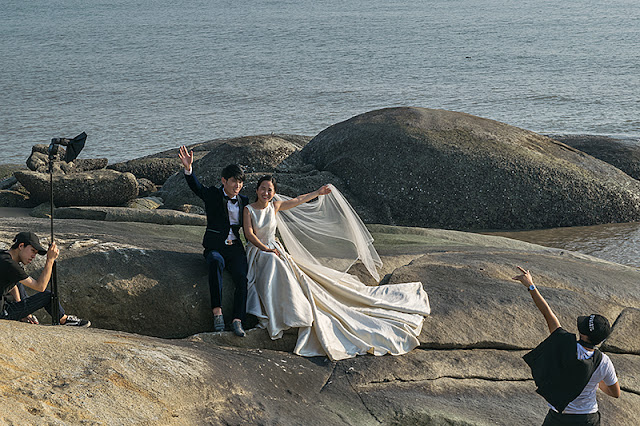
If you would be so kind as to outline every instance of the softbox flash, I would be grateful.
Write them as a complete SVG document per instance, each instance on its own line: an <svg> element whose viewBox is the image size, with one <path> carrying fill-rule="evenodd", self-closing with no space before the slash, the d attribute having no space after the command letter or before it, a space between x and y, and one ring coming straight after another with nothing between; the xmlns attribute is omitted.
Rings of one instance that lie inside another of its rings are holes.
<svg viewBox="0 0 640 426"><path fill-rule="evenodd" d="M75 160L84 146L87 136L86 132L83 132L70 140L66 146L65 162L69 163Z"/></svg>

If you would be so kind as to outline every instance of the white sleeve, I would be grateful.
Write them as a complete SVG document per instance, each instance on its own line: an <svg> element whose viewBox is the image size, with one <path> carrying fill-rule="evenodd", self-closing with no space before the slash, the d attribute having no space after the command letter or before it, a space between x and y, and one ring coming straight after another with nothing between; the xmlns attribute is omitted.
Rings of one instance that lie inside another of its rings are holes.
<svg viewBox="0 0 640 426"><path fill-rule="evenodd" d="M605 354L603 354L602 363L604 364L603 379L604 383L608 386L614 385L618 380L616 374L615 369L609 357Z"/></svg>

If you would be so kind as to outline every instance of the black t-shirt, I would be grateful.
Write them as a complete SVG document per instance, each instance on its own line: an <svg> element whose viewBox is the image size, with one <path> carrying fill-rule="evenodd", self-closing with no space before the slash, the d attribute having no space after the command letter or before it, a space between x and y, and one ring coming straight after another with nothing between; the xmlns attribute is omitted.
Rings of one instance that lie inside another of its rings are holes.
<svg viewBox="0 0 640 426"><path fill-rule="evenodd" d="M11 258L11 256L9 252L5 250L0 250L0 296L4 295L9 290L19 282L29 277L28 276L20 264Z"/></svg>

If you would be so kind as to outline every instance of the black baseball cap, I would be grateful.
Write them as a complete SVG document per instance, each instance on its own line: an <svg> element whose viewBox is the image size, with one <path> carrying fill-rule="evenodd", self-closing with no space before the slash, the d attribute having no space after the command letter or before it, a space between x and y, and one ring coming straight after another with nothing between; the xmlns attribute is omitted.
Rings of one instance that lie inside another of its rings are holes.
<svg viewBox="0 0 640 426"><path fill-rule="evenodd" d="M47 252L47 250L43 248L39 241L37 235L31 232L21 232L17 234L13 241L18 244L23 243L26 245L24 246L30 245L35 248L40 255L45 255Z"/></svg>
<svg viewBox="0 0 640 426"><path fill-rule="evenodd" d="M577 324L579 332L589 337L590 342L597 346L608 337L610 333L610 323L606 318L598 314L593 314L588 316L579 316L577 320Z"/></svg>

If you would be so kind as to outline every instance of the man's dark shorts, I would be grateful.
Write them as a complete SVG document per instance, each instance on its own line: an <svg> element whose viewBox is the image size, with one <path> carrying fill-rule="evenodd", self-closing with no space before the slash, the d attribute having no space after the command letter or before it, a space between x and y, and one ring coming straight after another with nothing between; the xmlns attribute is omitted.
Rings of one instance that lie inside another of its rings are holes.
<svg viewBox="0 0 640 426"><path fill-rule="evenodd" d="M543 426L570 425L596 426L600 426L600 414L599 412L588 414L562 414L550 409L544 421Z"/></svg>

